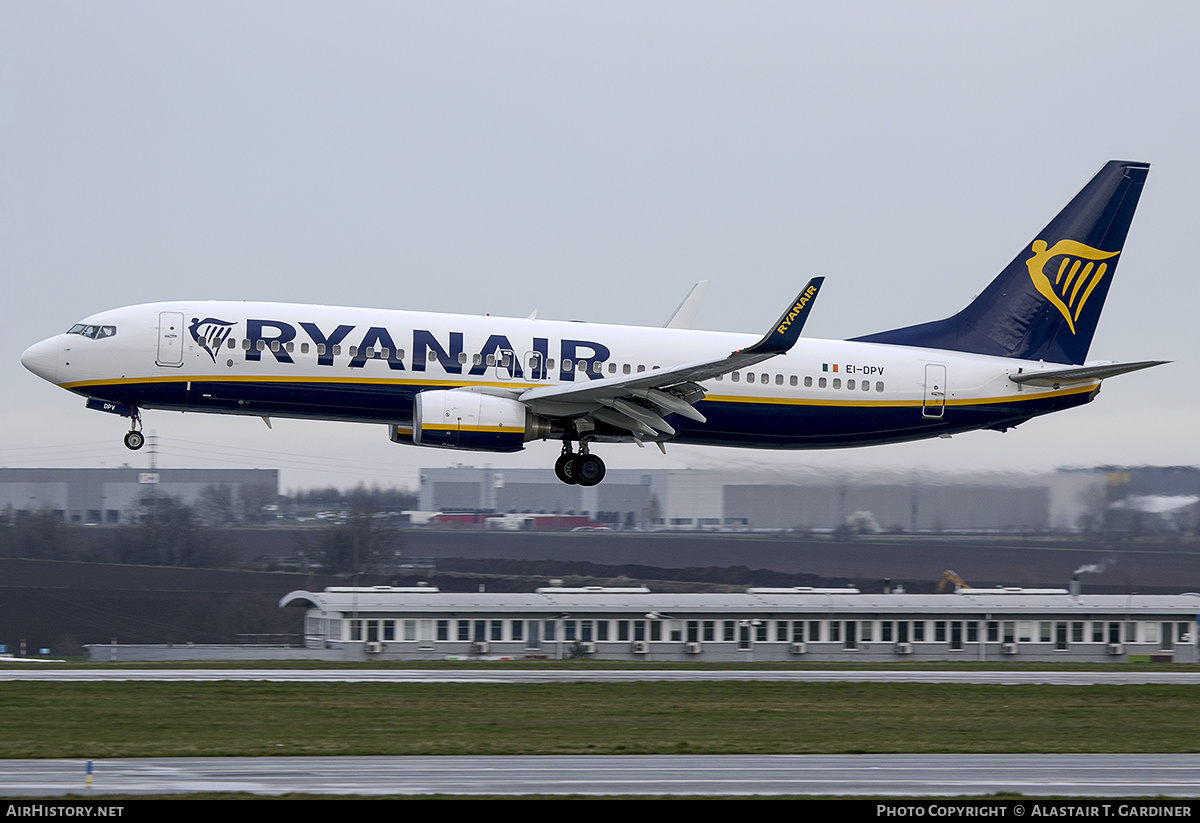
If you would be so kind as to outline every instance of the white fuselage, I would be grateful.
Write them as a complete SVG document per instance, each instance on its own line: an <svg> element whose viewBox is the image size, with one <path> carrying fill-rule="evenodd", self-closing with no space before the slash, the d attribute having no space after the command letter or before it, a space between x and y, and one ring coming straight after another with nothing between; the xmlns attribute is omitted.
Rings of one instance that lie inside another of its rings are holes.
<svg viewBox="0 0 1200 823"><path fill-rule="evenodd" d="M21 359L36 374L78 394L139 408L388 423L403 427L412 423L412 397L424 390L468 388L515 397L532 387L585 382L650 371L723 355L753 343L756 336L691 330L276 303L172 302L113 309L88 317L71 333L57 335L30 348ZM893 442L980 428L1004 428L1039 414L1088 402L1100 383L1094 380L1043 389L1011 382L1008 375L1044 369L1046 364L937 349L801 338L788 354L702 382L705 396L696 406L708 418L704 424L672 416L677 434L656 439L755 447L814 448Z"/></svg>

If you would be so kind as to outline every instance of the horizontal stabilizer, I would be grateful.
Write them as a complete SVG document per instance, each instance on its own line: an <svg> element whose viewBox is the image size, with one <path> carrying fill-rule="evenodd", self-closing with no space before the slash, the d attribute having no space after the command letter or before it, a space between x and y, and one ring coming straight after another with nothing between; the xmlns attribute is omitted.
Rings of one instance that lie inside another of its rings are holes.
<svg viewBox="0 0 1200 823"><path fill-rule="evenodd" d="M1043 371L1033 371L1009 375L1010 380L1019 384L1043 387L1055 387L1064 383L1083 382L1106 378L1164 364L1171 361L1141 361L1129 363L1116 363Z"/></svg>

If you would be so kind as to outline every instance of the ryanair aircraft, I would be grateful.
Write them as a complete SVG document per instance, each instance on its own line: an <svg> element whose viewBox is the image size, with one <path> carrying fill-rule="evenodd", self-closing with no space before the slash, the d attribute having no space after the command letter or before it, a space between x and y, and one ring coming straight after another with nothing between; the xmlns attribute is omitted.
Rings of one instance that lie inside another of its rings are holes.
<svg viewBox="0 0 1200 823"><path fill-rule="evenodd" d="M609 442L666 442L776 449L847 447L915 440L980 429L1003 431L1028 419L1091 402L1104 378L1163 363L1085 361L1148 171L1147 163L1109 162L969 306L950 318L843 341L798 339L823 281L813 278L762 337L691 330L700 283L663 328L651 328L275 303L178 301L135 306L97 313L23 352L22 363L35 374L87 399L87 407L131 418L125 444L133 450L142 447L141 411L156 409L276 417L385 423L394 442L439 448L513 452L531 440L559 439L564 446L554 469L560 481L590 486L602 481L606 468L592 448Z"/></svg>

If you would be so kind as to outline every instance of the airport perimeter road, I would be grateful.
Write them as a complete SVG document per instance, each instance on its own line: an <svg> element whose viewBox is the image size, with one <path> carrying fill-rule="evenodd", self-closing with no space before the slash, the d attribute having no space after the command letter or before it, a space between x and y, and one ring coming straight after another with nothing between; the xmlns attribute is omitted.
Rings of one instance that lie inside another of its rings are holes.
<svg viewBox="0 0 1200 823"><path fill-rule="evenodd" d="M87 669L0 668L0 681L45 682L201 682L206 681L451 683L645 682L652 681L697 682L739 681L810 682L945 683L950 684L1013 685L1031 684L1070 685L1200 684L1200 671L1131 671L1115 668L1111 671L963 671L677 670L628 670L376 669Z"/></svg>
<svg viewBox="0 0 1200 823"><path fill-rule="evenodd" d="M158 758L97 760L93 788L84 790L85 760L0 760L0 795L11 797L122 793L243 792L271 795L290 793L375 795L392 794L519 795L523 794L780 795L963 796L1002 792L1036 796L1128 797L1133 796L1196 797L1200 792L1200 756L1194 755L792 755L770 756L415 757Z"/></svg>

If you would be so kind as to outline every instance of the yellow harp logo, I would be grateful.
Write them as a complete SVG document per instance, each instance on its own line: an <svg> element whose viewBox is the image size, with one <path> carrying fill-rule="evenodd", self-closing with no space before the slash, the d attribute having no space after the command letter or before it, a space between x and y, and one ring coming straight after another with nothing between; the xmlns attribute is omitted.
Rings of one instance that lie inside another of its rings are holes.
<svg viewBox="0 0 1200 823"><path fill-rule="evenodd" d="M1074 324L1093 290L1103 278L1108 268L1108 264L1100 261L1115 257L1120 251L1105 252L1072 240L1060 240L1050 248L1045 241L1038 239L1033 242L1031 248L1033 254L1026 262L1034 286L1047 300L1057 308L1067 322L1071 332L1075 333ZM1057 265L1048 265L1056 258L1061 258Z"/></svg>

